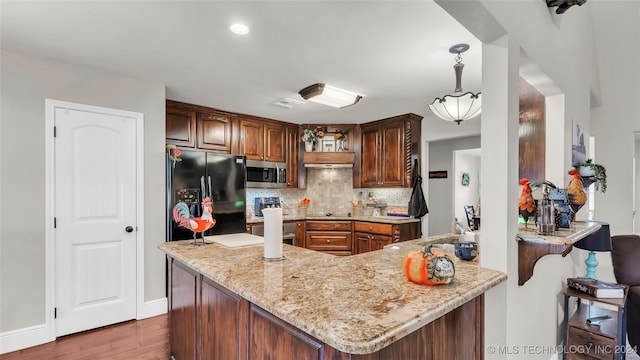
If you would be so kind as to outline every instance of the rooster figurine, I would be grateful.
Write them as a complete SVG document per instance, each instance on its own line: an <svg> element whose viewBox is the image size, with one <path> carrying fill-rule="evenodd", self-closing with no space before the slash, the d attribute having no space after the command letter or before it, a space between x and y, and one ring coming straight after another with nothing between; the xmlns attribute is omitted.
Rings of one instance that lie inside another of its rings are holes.
<svg viewBox="0 0 640 360"><path fill-rule="evenodd" d="M581 177L580 176L578 170L573 169L568 172L572 177L567 187L567 193L569 197L570 205L573 212L572 218L575 214L587 201L587 196L585 192Z"/></svg>
<svg viewBox="0 0 640 360"><path fill-rule="evenodd" d="M532 195L532 191L529 180L526 178L522 178L519 182L522 186L522 191L518 201L519 214L524 218L525 222L525 230L527 227L528 219L532 216L536 216L536 212L537 214L535 203Z"/></svg>
<svg viewBox="0 0 640 360"><path fill-rule="evenodd" d="M193 244L197 246L197 233L201 233L202 241L204 245L204 239L203 232L215 226L216 222L212 215L211 199L207 196L202 200L202 216L199 218L192 217L187 204L183 202L178 202L173 208L173 217L174 221L184 228L191 230L193 233L194 239Z"/></svg>

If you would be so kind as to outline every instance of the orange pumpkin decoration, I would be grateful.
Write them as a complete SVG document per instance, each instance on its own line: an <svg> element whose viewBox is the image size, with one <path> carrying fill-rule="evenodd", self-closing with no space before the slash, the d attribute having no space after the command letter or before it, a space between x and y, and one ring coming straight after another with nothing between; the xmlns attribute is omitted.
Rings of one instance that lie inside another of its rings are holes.
<svg viewBox="0 0 640 360"><path fill-rule="evenodd" d="M417 284L434 285L449 284L453 279L455 271L454 263L448 256L441 252L436 251L432 251L432 245L430 244L425 247L424 251L417 250L409 253L406 257L404 263L404 272L406 277L411 281Z"/></svg>

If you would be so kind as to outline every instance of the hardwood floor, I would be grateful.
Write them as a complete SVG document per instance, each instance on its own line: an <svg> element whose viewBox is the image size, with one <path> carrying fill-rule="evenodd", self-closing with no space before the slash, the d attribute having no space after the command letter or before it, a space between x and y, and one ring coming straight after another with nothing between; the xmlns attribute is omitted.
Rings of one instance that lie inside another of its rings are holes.
<svg viewBox="0 0 640 360"><path fill-rule="evenodd" d="M0 360L38 360L42 359L71 360L98 359L160 359L165 360L169 359L169 339L168 314L162 315L138 321L134 320L93 330L61 337L53 342L1 355Z"/></svg>

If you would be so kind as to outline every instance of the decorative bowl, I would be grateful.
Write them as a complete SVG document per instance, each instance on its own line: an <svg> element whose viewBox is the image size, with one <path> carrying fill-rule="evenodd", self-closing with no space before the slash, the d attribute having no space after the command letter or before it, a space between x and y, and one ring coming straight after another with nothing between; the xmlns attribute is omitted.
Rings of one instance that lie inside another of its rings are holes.
<svg viewBox="0 0 640 360"><path fill-rule="evenodd" d="M463 260L473 260L478 254L478 246L477 242L473 241L462 241L460 240L455 242L455 256Z"/></svg>

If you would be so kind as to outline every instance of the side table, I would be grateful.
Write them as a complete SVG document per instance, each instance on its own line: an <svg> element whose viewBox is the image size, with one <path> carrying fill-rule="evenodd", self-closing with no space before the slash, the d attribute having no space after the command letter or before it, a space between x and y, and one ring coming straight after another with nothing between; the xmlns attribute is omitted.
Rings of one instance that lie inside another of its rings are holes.
<svg viewBox="0 0 640 360"><path fill-rule="evenodd" d="M597 298L583 292L570 288L564 289L564 344L563 359L568 360L581 359L622 360L626 359L626 298L628 289L625 285L624 298ZM586 319L609 314L610 319L602 321L599 325L589 325ZM578 299L578 306L575 312L570 317L569 300L570 296ZM605 309L586 303L592 301L617 307L617 311Z"/></svg>

